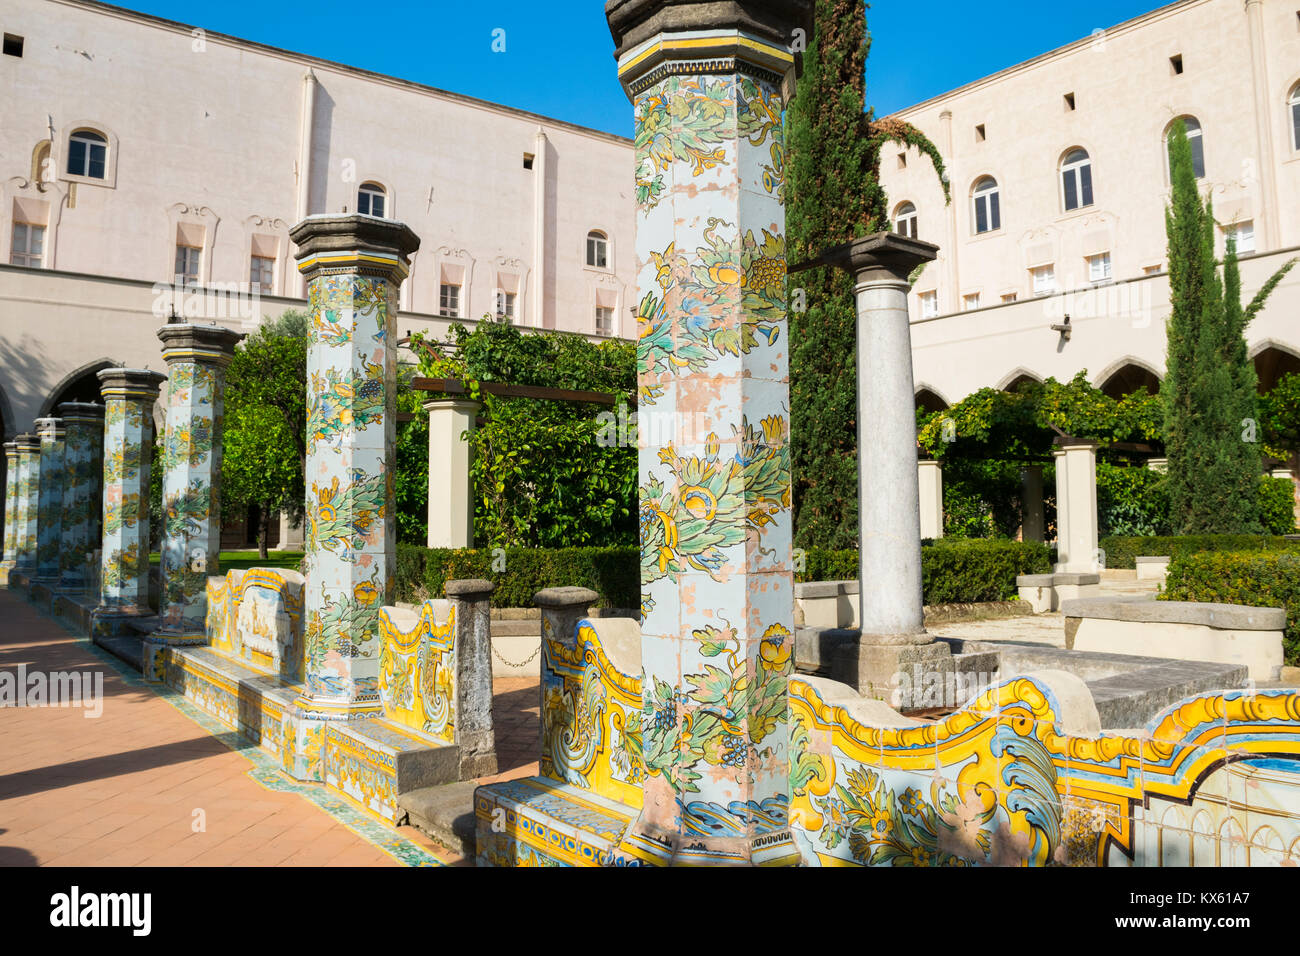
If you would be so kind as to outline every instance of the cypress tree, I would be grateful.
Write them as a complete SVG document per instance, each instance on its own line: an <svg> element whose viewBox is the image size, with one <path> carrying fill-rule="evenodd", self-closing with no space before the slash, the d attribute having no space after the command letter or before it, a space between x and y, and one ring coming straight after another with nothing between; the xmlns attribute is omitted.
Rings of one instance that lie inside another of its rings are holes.
<svg viewBox="0 0 1300 956"><path fill-rule="evenodd" d="M814 30L803 56L803 71L787 116L787 246L790 263L809 261L829 247L888 228L887 200L877 178L882 145L890 139L915 146L930 156L940 174L944 166L936 148L914 127L891 119L878 123L866 108L865 66L870 47L864 0L817 0ZM795 275L790 282L793 307L789 315L791 423L795 538L797 546L853 547L857 536L857 449L854 279L841 269L816 268Z"/></svg>
<svg viewBox="0 0 1300 956"><path fill-rule="evenodd" d="M1245 328L1295 261L1288 263L1267 283L1248 308L1242 307L1240 274L1234 240L1229 240L1221 280L1216 269L1213 204L1200 200L1190 146L1182 123L1177 123L1169 138L1172 199L1166 214L1172 311L1167 327L1167 374L1161 390L1164 403L1171 526L1181 534L1260 532L1259 492L1262 461L1259 444L1257 377L1247 350Z"/></svg>

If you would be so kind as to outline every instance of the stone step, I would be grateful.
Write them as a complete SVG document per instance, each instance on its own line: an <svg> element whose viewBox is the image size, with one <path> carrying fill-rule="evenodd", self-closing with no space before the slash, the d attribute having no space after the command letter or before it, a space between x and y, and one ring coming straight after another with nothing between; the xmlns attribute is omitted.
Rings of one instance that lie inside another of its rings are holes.
<svg viewBox="0 0 1300 956"><path fill-rule="evenodd" d="M538 619L500 620L492 619L490 626L490 630L492 638L501 637L530 637L539 638L541 633L541 623Z"/></svg>
<svg viewBox="0 0 1300 956"><path fill-rule="evenodd" d="M123 635L121 636L103 636L96 640L95 644L134 668L140 671L142 656L142 638L138 635Z"/></svg>
<svg viewBox="0 0 1300 956"><path fill-rule="evenodd" d="M401 811L405 813L407 823L437 842L472 859L476 856L476 826L474 810L474 794L477 784L473 780L413 790L398 796L397 803Z"/></svg>

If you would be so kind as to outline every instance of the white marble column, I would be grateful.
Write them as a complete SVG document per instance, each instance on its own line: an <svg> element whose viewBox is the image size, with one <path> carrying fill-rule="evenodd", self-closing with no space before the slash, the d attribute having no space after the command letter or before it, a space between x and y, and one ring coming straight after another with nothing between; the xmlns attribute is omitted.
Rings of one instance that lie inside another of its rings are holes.
<svg viewBox="0 0 1300 956"><path fill-rule="evenodd" d="M473 548L474 498L470 470L473 454L472 445L462 435L475 428L475 419L481 407L478 402L464 399L443 399L426 402L423 407L429 413L428 483L428 515L427 546L431 548Z"/></svg>
<svg viewBox="0 0 1300 956"><path fill-rule="evenodd" d="M1069 438L1057 440L1058 448L1054 451L1057 471L1058 552L1057 573L1094 573L1099 570L1096 474L1096 443Z"/></svg>
<svg viewBox="0 0 1300 956"><path fill-rule="evenodd" d="M920 510L920 535L923 540L930 540L942 538L944 534L944 514L942 472L942 464L934 460L920 460L918 464L918 475Z"/></svg>

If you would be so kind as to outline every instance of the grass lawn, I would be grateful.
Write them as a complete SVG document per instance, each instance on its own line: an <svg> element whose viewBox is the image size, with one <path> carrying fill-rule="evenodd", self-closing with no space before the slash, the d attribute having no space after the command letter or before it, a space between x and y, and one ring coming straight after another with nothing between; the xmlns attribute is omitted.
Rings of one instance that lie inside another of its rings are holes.
<svg viewBox="0 0 1300 956"><path fill-rule="evenodd" d="M255 549L245 551L222 551L219 558L221 572L232 570L245 570L258 567L281 568L296 570L303 557L303 552L289 551L270 551L268 559L262 560ZM150 562L155 565L159 563L160 557L158 553L152 553Z"/></svg>

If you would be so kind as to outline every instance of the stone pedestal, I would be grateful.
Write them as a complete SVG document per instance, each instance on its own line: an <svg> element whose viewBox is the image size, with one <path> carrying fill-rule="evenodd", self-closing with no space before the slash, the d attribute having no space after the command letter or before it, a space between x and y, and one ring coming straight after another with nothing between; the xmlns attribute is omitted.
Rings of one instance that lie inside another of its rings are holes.
<svg viewBox="0 0 1300 956"><path fill-rule="evenodd" d="M281 512L278 517L279 523L279 536L277 545L271 551L298 551L303 549L305 544L304 521L300 519L296 523L287 513Z"/></svg>
<svg viewBox="0 0 1300 956"><path fill-rule="evenodd" d="M15 505L15 561L13 570L21 572L29 577L35 573L36 568L39 526L39 487L41 443L35 434L19 434L14 441L18 455L18 490Z"/></svg>
<svg viewBox="0 0 1300 956"><path fill-rule="evenodd" d="M842 645L834 651L830 676L843 683L856 684L860 695L884 700L897 710L911 710L942 706L948 701L943 691L954 681L957 669L948 644L936 641L924 644L883 644L861 641Z"/></svg>
<svg viewBox="0 0 1300 956"><path fill-rule="evenodd" d="M942 467L940 462L931 460L918 461L918 478L920 509L920 535L923 540L941 539L944 534L944 507L943 500Z"/></svg>
<svg viewBox="0 0 1300 956"><path fill-rule="evenodd" d="M403 223L359 215L318 215L305 220L292 229L300 271L309 281L310 327L307 398L308 420L305 586L305 692L296 705L297 751L310 749L312 735L322 735L327 721L374 717L382 711L378 689L380 607L393 604L392 564L395 550L394 489L395 396L396 388L395 329L399 285L409 272L409 256L420 246L417 237Z"/></svg>
<svg viewBox="0 0 1300 956"><path fill-rule="evenodd" d="M64 489L66 481L64 458L65 432L62 420L58 418L36 419L35 426L40 442L40 472L38 484L38 526L37 555L34 582L49 587L57 585L60 571L60 551L62 540L62 524L64 513Z"/></svg>
<svg viewBox="0 0 1300 956"><path fill-rule="evenodd" d="M481 408L478 402L462 399L442 399L428 402L423 405L429 416L428 483L428 521L427 544L430 548L473 548L474 498L470 470L472 459L472 445L460 436L475 429L475 419Z"/></svg>
<svg viewBox="0 0 1300 956"><path fill-rule="evenodd" d="M19 456L16 442L6 442L4 448L6 473L4 523L3 553L0 557L0 587L8 588L8 575L16 563L18 532L17 512L20 479L19 474Z"/></svg>
<svg viewBox="0 0 1300 956"><path fill-rule="evenodd" d="M1055 571L1068 574L1093 574L1101 569L1098 536L1096 475L1096 443L1069 438L1057 438L1055 447L1058 535L1057 540L1058 560Z"/></svg>
<svg viewBox="0 0 1300 956"><path fill-rule="evenodd" d="M101 405L88 403L63 403L57 406L65 427L64 456L65 485L64 489L59 588L63 591L78 592L85 588L87 581L87 557L101 544L103 455L105 407Z"/></svg>
<svg viewBox="0 0 1300 956"><path fill-rule="evenodd" d="M114 368L97 373L105 403L102 492L101 557L99 580L99 606L91 613L91 630L93 639L116 636L127 619L149 615L150 522L149 509L150 470L152 456L153 408L165 375L149 370Z"/></svg>
<svg viewBox="0 0 1300 956"><path fill-rule="evenodd" d="M811 2L666 3L661 0L616 0L605 8L618 49L619 77L634 103L637 137L649 145L638 151L636 230L638 272L639 464L642 565L643 807L624 835L619 851L657 864L785 864L799 859L788 828L787 680L792 670L793 610L786 271L782 113L792 85L791 37L810 26Z"/></svg>
<svg viewBox="0 0 1300 956"><path fill-rule="evenodd" d="M455 712L457 716L456 741L460 749L460 779L465 780L495 774L498 770L492 709L493 697L492 684L490 620L490 598L495 585L484 579L446 581L445 592L456 612L456 664L457 670Z"/></svg>
<svg viewBox="0 0 1300 956"><path fill-rule="evenodd" d="M1044 542L1046 528L1043 493L1043 468L1037 464L1025 468L1021 473L1022 526L1021 533L1022 540L1028 542Z"/></svg>

